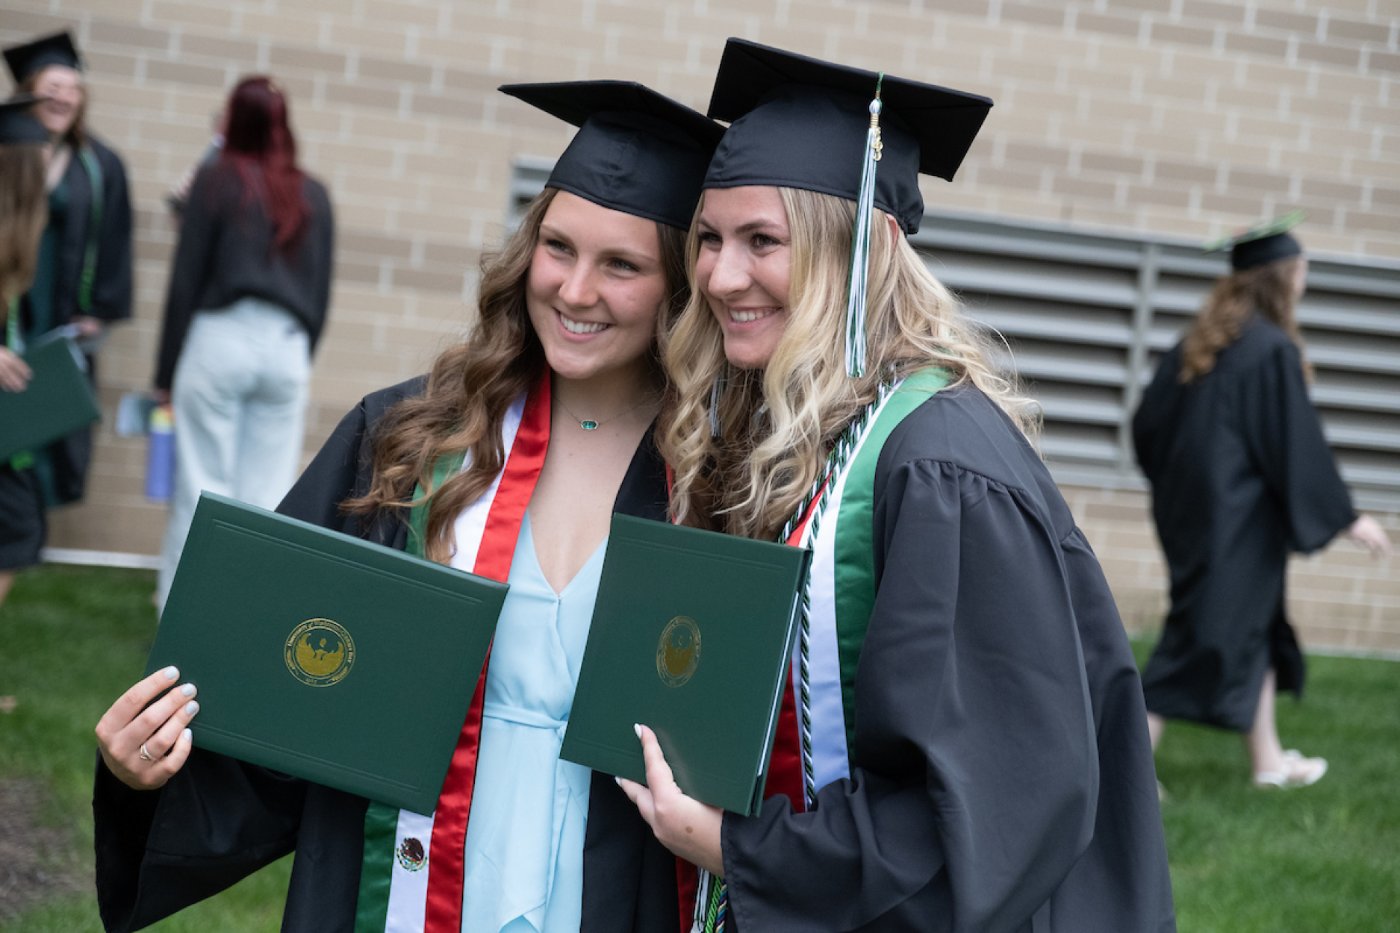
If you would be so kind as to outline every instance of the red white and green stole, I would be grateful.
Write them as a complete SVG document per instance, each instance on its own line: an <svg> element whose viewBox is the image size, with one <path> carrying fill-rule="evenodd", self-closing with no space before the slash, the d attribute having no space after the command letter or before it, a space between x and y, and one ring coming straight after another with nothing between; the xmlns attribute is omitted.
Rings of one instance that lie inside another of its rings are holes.
<svg viewBox="0 0 1400 933"><path fill-rule="evenodd" d="M434 813L425 815L372 802L365 816L363 857L354 933L461 933L465 868L465 843L479 747L487 670L483 668ZM550 411L550 379L547 371L535 389L509 406L502 430L503 448L509 451L503 469L486 492L459 515L454 524L455 550L451 565L504 583L507 579L525 512L541 472L549 439ZM407 551L421 557L427 510L419 507L411 515ZM434 467L434 489L463 466L461 457L445 459Z"/></svg>
<svg viewBox="0 0 1400 933"><path fill-rule="evenodd" d="M874 475L882 448L893 430L911 413L950 381L947 373L937 368L918 371L894 386L883 386L876 399L849 424L829 456L827 466L779 537L784 542L813 549L809 573L802 595L802 610L789 678L782 705L765 795L787 794L794 807L807 810L821 788L849 776L853 725L855 675L875 596L873 524ZM723 933L728 901L724 883L701 869L691 933Z"/></svg>

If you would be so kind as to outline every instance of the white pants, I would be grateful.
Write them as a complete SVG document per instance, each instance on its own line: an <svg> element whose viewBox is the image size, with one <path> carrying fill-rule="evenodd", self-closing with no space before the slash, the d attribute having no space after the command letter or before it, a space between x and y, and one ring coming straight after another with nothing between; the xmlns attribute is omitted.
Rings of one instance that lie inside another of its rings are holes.
<svg viewBox="0 0 1400 933"><path fill-rule="evenodd" d="M276 507L295 479L301 452L310 368L308 334L290 313L273 303L247 297L222 310L195 313L176 368L172 389L176 450L176 478L157 579L157 605L162 612L201 490L206 490L269 509Z"/></svg>

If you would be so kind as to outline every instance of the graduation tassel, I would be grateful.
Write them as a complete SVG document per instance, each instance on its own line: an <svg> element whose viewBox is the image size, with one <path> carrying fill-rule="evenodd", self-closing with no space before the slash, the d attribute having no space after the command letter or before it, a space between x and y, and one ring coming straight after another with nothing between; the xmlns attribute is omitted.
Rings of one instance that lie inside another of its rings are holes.
<svg viewBox="0 0 1400 933"><path fill-rule="evenodd" d="M869 264L873 218L873 202L877 164L881 157L882 145L879 118L882 107L880 96L883 77L883 71L878 75L875 96L869 105L870 121L864 154L852 241L851 267L846 318L846 366L848 374L854 378L864 375L866 350L866 306Z"/></svg>

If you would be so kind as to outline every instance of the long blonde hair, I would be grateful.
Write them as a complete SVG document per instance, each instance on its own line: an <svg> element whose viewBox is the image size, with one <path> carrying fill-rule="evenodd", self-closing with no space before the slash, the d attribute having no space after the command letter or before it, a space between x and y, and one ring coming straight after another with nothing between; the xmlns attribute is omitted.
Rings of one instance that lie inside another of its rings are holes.
<svg viewBox="0 0 1400 933"><path fill-rule="evenodd" d="M671 385L658 432L660 450L674 471L671 507L676 521L756 538L773 538L815 480L826 456L844 428L877 394L879 384L928 366L943 367L957 384L971 383L989 395L1028 434L1035 432L1038 417L1033 403L988 363L989 340L961 311L957 300L931 273L903 234L891 231L882 212L873 225L867 312L867 375L855 380L846 374L842 341L854 205L848 200L805 190L779 188L791 230L791 268L786 327L765 369L742 371L726 363L722 333L703 296L696 291L662 348ZM721 434L712 437L710 399L717 379L720 387L716 412ZM687 264L693 276L699 247L694 228L687 245Z"/></svg>
<svg viewBox="0 0 1400 933"><path fill-rule="evenodd" d="M1311 382L1312 370L1296 320L1297 294L1295 288L1295 276L1302 257L1294 256L1256 267L1231 273L1216 283L1184 338L1179 380L1183 384L1190 383L1212 371L1218 354L1238 338L1246 322L1256 314L1279 326L1298 348L1303 364L1305 378Z"/></svg>
<svg viewBox="0 0 1400 933"><path fill-rule="evenodd" d="M428 516L424 532L424 552L429 559L446 563L453 551L452 525L457 515L485 492L504 465L506 452L502 444L502 425L509 405L539 382L547 365L543 349L530 321L525 296L526 281L541 224L558 189L547 188L531 203L520 226L499 251L482 257L478 320L466 339L442 352L433 363L423 395L402 400L389 411L375 429L371 484L365 495L346 500L341 507L350 514L407 513L416 484L426 491ZM684 270L684 233L658 222L663 270L671 303L658 316L658 336L689 297ZM451 476L438 488L432 487L432 469L440 458L466 452L468 468ZM658 351L652 356L658 380L661 372Z"/></svg>
<svg viewBox="0 0 1400 933"><path fill-rule="evenodd" d="M27 290L33 279L40 240L47 218L47 198L42 147L30 144L0 144L0 232L0 322L5 319L10 302Z"/></svg>

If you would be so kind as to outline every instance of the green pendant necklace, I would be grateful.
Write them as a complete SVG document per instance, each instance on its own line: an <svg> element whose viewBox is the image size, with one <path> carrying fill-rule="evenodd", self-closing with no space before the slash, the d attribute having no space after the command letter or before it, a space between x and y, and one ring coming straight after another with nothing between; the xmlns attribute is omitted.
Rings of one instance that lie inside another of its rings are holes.
<svg viewBox="0 0 1400 933"><path fill-rule="evenodd" d="M581 418L575 414L563 403L561 399L555 398L561 409L585 431L595 431L603 425L656 401L655 396L651 396L624 410L616 413L605 419L597 419Z"/></svg>

